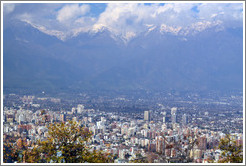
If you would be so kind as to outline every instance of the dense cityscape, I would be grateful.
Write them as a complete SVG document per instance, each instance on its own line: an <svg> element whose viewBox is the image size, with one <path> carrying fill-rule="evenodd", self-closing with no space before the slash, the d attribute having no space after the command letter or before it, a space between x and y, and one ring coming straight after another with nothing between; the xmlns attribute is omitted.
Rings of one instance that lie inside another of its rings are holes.
<svg viewBox="0 0 246 166"><path fill-rule="evenodd" d="M1 106L1 129L2 142L1 147L2 157L1 164L10 163L94 163L124 163L128 165L135 163L236 163L245 164L244 138L245 98L244 76L245 10L245 1L207 2L166 2L162 1L144 2L113 2L109 1L99 2L61 1L32 3L3 1L1 5L1 30L2 38L1 53L2 71L1 83L2 87Z"/></svg>
<svg viewBox="0 0 246 166"><path fill-rule="evenodd" d="M215 92L207 94L191 92L183 92L185 93L173 92L139 91L123 92L108 91L92 92L85 92L70 94L61 93L56 95L50 95L43 91L34 95L27 95L10 93L3 96L3 141L5 142L11 138L17 138L25 141L29 147L38 140L45 141L48 136L48 130L49 124L57 122L77 121L80 125L88 129L92 132L92 136L89 142L90 148L113 154L115 163L127 163L141 159L146 162L157 163L180 163L189 162L198 163L219 162L222 151L218 147L220 140L228 134L230 134L239 146L243 144L243 94L237 92L222 94Z"/></svg>

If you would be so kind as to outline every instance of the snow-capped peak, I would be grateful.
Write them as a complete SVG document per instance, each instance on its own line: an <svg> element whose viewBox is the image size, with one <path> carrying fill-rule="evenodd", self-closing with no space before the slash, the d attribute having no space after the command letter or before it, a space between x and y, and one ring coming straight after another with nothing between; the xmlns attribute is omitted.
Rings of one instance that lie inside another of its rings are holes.
<svg viewBox="0 0 246 166"><path fill-rule="evenodd" d="M160 27L160 31L161 33L168 32L176 35L181 31L182 27L180 26L176 27L168 26L169 25L162 24Z"/></svg>
<svg viewBox="0 0 246 166"><path fill-rule="evenodd" d="M222 25L222 21L218 20L216 21L201 21L193 23L189 26L183 27L179 26L175 27L174 26L170 26L163 24L160 27L160 31L162 34L165 33L170 33L175 35L179 35L183 36L197 34L195 33L201 32L209 28L215 27L221 25ZM222 26L220 26L220 31L222 28Z"/></svg>
<svg viewBox="0 0 246 166"><path fill-rule="evenodd" d="M96 32L101 32L106 29L107 29L105 25L103 24L97 24L93 25L93 26L91 30L91 32L98 33Z"/></svg>
<svg viewBox="0 0 246 166"><path fill-rule="evenodd" d="M136 37L137 34L133 32L129 32L131 31L127 32L123 35L122 35L121 39L123 40L125 44L128 44L126 43L132 39L132 38Z"/></svg>
<svg viewBox="0 0 246 166"><path fill-rule="evenodd" d="M27 23L28 23L28 24L42 32L51 36L54 36L63 41L65 41L67 37L67 36L64 32L56 30L48 30L46 27L39 25L33 23L28 20L22 19L24 20L20 20Z"/></svg>
<svg viewBox="0 0 246 166"><path fill-rule="evenodd" d="M95 34L107 30L112 38L117 41L117 40L121 40L126 44L132 39L136 37L141 34L142 34L143 31L136 32L132 31L122 31L122 32L118 29L116 30L106 26L107 25L101 24L96 24L91 28L79 28L75 29L65 32L57 30L50 30L45 27L44 26L35 24L27 20L21 20L31 25L33 27L44 33L49 35L54 36L63 41L64 41L69 38L72 38L77 36L81 33L86 33ZM163 36L165 33L170 33L170 34L183 36L192 35L203 31L209 28L215 27L219 25L222 25L222 21L218 20L216 21L201 21L193 23L189 26L184 27L178 26L172 26L164 24L159 25L159 31ZM145 35L148 35L151 31L156 30L158 26L153 24L146 24ZM215 30L221 30L224 26L220 26Z"/></svg>

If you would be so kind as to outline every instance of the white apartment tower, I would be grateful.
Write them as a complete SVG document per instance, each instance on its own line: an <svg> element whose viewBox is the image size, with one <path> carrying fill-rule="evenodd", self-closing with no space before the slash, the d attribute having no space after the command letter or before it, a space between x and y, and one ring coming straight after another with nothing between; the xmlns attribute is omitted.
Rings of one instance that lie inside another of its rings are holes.
<svg viewBox="0 0 246 166"><path fill-rule="evenodd" d="M144 120L146 121L150 121L150 111L144 111Z"/></svg>
<svg viewBox="0 0 246 166"><path fill-rule="evenodd" d="M172 107L171 110L171 117L172 123L177 123L177 117L176 113L177 111L177 107Z"/></svg>

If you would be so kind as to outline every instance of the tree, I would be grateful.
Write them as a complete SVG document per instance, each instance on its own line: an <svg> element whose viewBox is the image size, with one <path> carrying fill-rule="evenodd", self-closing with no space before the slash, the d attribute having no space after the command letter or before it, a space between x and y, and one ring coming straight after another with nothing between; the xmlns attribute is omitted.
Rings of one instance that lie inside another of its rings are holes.
<svg viewBox="0 0 246 166"><path fill-rule="evenodd" d="M39 141L34 145L26 151L23 159L24 162L37 163L41 163L45 162L50 163L73 163L96 162L113 162L112 158L107 154L100 151L93 150L88 146L88 142L92 134L88 129L80 126L77 122L73 121L64 122L60 123L50 124L48 132L48 136L47 140L43 141Z"/></svg>
<svg viewBox="0 0 246 166"><path fill-rule="evenodd" d="M217 162L224 163L239 163L243 162L242 145L237 145L236 140L232 138L232 136L228 134L227 133L226 137L221 139L219 144L219 148L222 152L221 155L221 159Z"/></svg>
<svg viewBox="0 0 246 166"><path fill-rule="evenodd" d="M7 139L4 141L3 146L3 162L6 163L13 163L17 161L18 161L19 157L20 151L18 148L16 143L15 143L18 138L16 137L7 136Z"/></svg>
<svg viewBox="0 0 246 166"><path fill-rule="evenodd" d="M15 149L13 143L7 142L9 143L3 143L3 162L6 163L13 163L18 160L18 153L16 147Z"/></svg>
<svg viewBox="0 0 246 166"><path fill-rule="evenodd" d="M147 158L142 156L141 153L137 153L136 156L136 158L132 160L129 161L129 163L148 163Z"/></svg>

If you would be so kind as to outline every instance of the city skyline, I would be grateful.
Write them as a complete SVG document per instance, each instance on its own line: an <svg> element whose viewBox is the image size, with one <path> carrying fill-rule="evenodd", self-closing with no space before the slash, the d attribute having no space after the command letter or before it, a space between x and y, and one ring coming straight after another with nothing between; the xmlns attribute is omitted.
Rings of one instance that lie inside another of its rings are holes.
<svg viewBox="0 0 246 166"><path fill-rule="evenodd" d="M245 24L245 2L240 1L210 2L191 1L181 2L94 2L42 2L32 3L3 1L2 6L2 16L1 75L2 146L3 157L0 164L9 163L51 163L55 162L68 163L98 162L125 163L203 163L245 163L244 135L245 127L245 70Z"/></svg>

